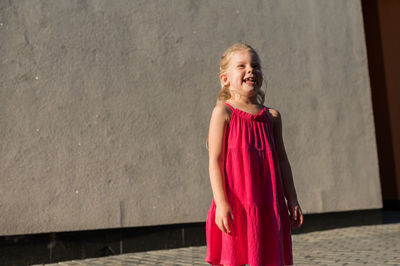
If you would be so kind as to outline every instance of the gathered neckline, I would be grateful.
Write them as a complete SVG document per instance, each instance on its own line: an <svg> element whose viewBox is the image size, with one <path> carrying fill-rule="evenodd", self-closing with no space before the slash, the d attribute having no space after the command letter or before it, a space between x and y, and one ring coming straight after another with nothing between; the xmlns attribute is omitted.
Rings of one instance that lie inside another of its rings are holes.
<svg viewBox="0 0 400 266"><path fill-rule="evenodd" d="M248 115L255 116L260 115L264 110L265 112L266 107L263 107L259 112L255 114L249 113L240 109L236 108L233 108L236 110L240 112Z"/></svg>
<svg viewBox="0 0 400 266"><path fill-rule="evenodd" d="M245 111L238 108L234 108L233 106L226 102L224 103L227 105L231 108L232 111L235 112L243 117L247 118L254 119L261 117L265 113L266 109L265 105L258 113L253 114Z"/></svg>

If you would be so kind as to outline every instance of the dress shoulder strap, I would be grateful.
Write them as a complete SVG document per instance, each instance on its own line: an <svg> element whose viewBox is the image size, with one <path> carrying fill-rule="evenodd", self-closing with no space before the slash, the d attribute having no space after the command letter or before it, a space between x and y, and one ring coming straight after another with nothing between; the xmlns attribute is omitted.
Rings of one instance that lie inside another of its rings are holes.
<svg viewBox="0 0 400 266"><path fill-rule="evenodd" d="M231 105L226 102L223 103L226 105L233 111L234 109Z"/></svg>

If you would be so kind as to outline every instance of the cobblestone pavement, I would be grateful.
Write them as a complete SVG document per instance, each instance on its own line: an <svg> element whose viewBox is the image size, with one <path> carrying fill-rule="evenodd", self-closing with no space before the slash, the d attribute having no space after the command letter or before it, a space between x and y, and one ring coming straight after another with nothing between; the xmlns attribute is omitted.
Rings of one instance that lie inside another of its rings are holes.
<svg viewBox="0 0 400 266"><path fill-rule="evenodd" d="M293 246L294 265L400 265L400 223L386 224L362 226L358 226L299 234L292 234ZM206 252L206 246L200 246L175 249L141 252L99 258L69 261L46 265L159 265L210 265L204 260Z"/></svg>

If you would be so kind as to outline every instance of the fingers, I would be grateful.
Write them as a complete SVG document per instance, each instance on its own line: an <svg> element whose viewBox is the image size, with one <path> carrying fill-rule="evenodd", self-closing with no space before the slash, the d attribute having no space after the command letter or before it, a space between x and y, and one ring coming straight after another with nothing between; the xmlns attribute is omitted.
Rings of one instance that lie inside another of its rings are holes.
<svg viewBox="0 0 400 266"><path fill-rule="evenodd" d="M300 227L302 225L303 221L303 217L301 208L299 207L297 211L298 213L298 220L297 218L299 226Z"/></svg>
<svg viewBox="0 0 400 266"><path fill-rule="evenodd" d="M295 229L299 227L303 224L303 218L302 211L298 203L296 202L297 203L289 204L290 220L291 226L294 230Z"/></svg>
<svg viewBox="0 0 400 266"><path fill-rule="evenodd" d="M222 221L220 222L221 221L216 219L215 222L218 227L222 232L226 233L224 226L222 225Z"/></svg>
<svg viewBox="0 0 400 266"><path fill-rule="evenodd" d="M300 208L295 207L293 212L293 216L291 220L291 224L293 229L299 228L303 223L303 216Z"/></svg>
<svg viewBox="0 0 400 266"><path fill-rule="evenodd" d="M224 230L225 234L226 232L230 233L230 230L227 217L226 216L223 220L223 224L226 229Z"/></svg>
<svg viewBox="0 0 400 266"><path fill-rule="evenodd" d="M304 224L303 223L303 216L301 210L300 211L300 225Z"/></svg>
<svg viewBox="0 0 400 266"><path fill-rule="evenodd" d="M232 219L233 222L234 218L232 212L229 212L226 216L221 219L215 219L215 222L221 231L230 235L231 231L229 224L229 219Z"/></svg>
<svg viewBox="0 0 400 266"><path fill-rule="evenodd" d="M230 233L230 227L229 229L228 219L225 218L223 219L219 222L216 221L216 223L220 230L225 233Z"/></svg>

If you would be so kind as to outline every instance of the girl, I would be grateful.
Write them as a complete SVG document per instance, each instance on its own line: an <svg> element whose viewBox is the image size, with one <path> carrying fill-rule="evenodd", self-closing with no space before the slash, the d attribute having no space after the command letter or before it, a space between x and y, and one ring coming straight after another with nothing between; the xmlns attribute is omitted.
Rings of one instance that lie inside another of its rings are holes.
<svg viewBox="0 0 400 266"><path fill-rule="evenodd" d="M225 265L234 266L248 264L252 266L277 265L293 265L290 225L294 230L303 224L303 215L297 199L290 166L285 150L282 137L282 129L280 113L275 109L263 106L265 96L264 92L260 90L263 80L259 56L253 48L246 44L235 44L225 51L220 62L220 74L221 90L211 116L208 139L210 180L213 193L213 199L207 215L206 226L207 252L205 260L212 265Z"/></svg>

